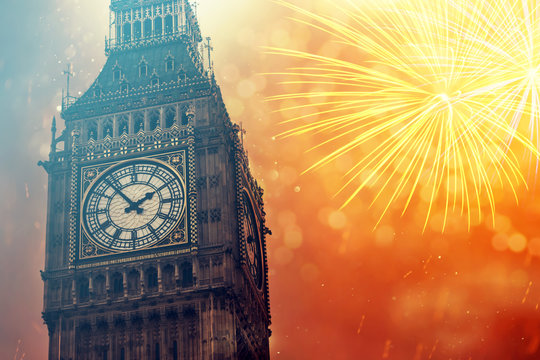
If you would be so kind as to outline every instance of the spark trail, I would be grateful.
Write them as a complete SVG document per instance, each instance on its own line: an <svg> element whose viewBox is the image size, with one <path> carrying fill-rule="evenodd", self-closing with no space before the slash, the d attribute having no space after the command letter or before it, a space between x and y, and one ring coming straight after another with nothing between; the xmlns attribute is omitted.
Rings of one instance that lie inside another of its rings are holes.
<svg viewBox="0 0 540 360"><path fill-rule="evenodd" d="M516 147L534 159L538 159L538 151L532 140L537 139L538 126L529 126L529 137L523 135L518 126L524 116L536 121L540 113L536 83L531 81L531 57L538 56L533 50L536 27L520 37L518 44L528 42L530 46L516 55L516 42L509 41L524 26L532 27L529 14L522 18L518 4L509 10L505 1L387 0L365 0L360 6L350 2L342 11L344 19L340 20L308 11L284 1L275 1L295 11L300 17L297 21L325 34L341 45L348 58L332 57L294 49L268 48L270 53L293 58L301 64L284 72L273 74L283 78L283 84L293 84L303 87L301 91L272 96L268 100L296 104L282 107L280 111L303 110L315 107L316 111L290 118L283 122L289 128L279 135L285 137L314 135L324 139L316 147L326 152L305 171L311 171L330 164L345 155L353 156L355 162L346 175L343 186L336 193L346 193L345 206L352 202L362 190L374 183L376 191L372 201L382 203L379 221L398 203L402 215L419 198L425 202L424 231L433 212L443 212L442 231L444 231L449 213L456 212L466 217L469 228L473 217L482 218L484 208L494 217L496 200L493 187L505 188L518 200L517 188L526 184Z"/></svg>

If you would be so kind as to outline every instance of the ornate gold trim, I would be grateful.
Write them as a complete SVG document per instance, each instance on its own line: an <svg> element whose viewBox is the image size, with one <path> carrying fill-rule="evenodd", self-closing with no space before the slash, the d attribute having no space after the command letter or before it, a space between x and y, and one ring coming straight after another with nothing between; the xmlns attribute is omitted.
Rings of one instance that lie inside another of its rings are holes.
<svg viewBox="0 0 540 360"><path fill-rule="evenodd" d="M188 173L187 169L189 160L187 157L187 148L175 151L132 158L85 166L81 166L79 177L80 181L79 198L79 228L77 260L87 260L99 258L106 256L114 256L167 247L171 246L186 245L190 243L190 236L188 226L188 209L190 200L188 194ZM86 198L90 190L102 177L105 174L117 167L121 167L130 163L137 163L141 161L148 161L158 163L165 167L177 175L181 182L184 192L185 199L179 220L171 228L157 243L137 249L119 250L107 249L102 246L92 239L84 225L84 218L83 209ZM83 242L86 239L89 243L97 248L92 255L84 255ZM173 243L172 236L177 233L182 234L182 241ZM88 171L96 170L96 174L90 179L86 178ZM176 164L172 162L175 155L180 156L182 160ZM106 253L100 254L95 253L99 250ZM168 158L169 163L161 159ZM172 241L162 243L168 239ZM178 171L180 166L182 171Z"/></svg>

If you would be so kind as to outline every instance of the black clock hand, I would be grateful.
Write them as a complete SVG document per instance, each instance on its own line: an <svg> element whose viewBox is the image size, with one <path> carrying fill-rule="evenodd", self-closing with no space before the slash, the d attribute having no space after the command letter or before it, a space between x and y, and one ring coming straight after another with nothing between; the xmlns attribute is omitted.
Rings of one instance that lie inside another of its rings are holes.
<svg viewBox="0 0 540 360"><path fill-rule="evenodd" d="M122 197L131 207L135 204L135 203L124 194L116 185L108 180L105 181Z"/></svg>
<svg viewBox="0 0 540 360"><path fill-rule="evenodd" d="M141 199L134 203L130 204L130 206L125 209L125 212L128 213L132 210L135 211L137 211L137 214L140 214L144 211L140 207L144 201L152 199L155 193L155 191L151 192L149 192L145 194L145 196Z"/></svg>

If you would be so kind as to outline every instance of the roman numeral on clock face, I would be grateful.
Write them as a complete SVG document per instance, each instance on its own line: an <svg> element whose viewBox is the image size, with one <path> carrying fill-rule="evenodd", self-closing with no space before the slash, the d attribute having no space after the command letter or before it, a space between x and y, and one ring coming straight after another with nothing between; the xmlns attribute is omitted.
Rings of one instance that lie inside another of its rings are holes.
<svg viewBox="0 0 540 360"><path fill-rule="evenodd" d="M159 213L156 215L160 218L164 220L166 220L170 219L170 216L167 214L159 212Z"/></svg>
<svg viewBox="0 0 540 360"><path fill-rule="evenodd" d="M164 199L163 198L162 203L172 203L174 201L178 201L182 199L183 198L170 198L168 199Z"/></svg>
<svg viewBox="0 0 540 360"><path fill-rule="evenodd" d="M132 165L132 169L131 178L133 182L136 182L138 178L138 177L136 169L136 165L134 164Z"/></svg>
<svg viewBox="0 0 540 360"><path fill-rule="evenodd" d="M110 220L106 220L105 222L99 225L101 229L105 230L108 229L111 225L111 224Z"/></svg>

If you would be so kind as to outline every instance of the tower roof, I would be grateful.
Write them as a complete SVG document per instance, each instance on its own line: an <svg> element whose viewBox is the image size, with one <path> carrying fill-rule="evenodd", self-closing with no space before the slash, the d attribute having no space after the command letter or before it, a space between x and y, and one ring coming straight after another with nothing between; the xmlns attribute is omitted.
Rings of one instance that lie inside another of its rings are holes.
<svg viewBox="0 0 540 360"><path fill-rule="evenodd" d="M116 112L114 106L108 106L104 103L117 104L119 98L131 98L133 104L137 104L137 98L143 99L154 93L165 93L170 90L175 97L182 92L178 89L186 88L209 87L210 76L204 68L200 45L202 38L195 14L187 0L111 0L110 37L106 41L107 61L98 77L89 89L73 104L63 110L63 116L66 120L93 116L109 112Z"/></svg>

